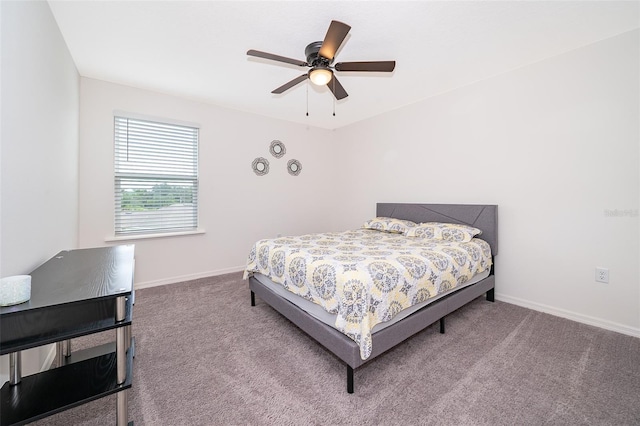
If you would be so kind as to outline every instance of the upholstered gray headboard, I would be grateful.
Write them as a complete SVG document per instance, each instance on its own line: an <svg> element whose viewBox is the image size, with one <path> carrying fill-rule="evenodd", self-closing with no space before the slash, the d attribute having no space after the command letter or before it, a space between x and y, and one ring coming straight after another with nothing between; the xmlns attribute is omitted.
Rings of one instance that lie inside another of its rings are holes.
<svg viewBox="0 0 640 426"><path fill-rule="evenodd" d="M482 234L477 237L488 242L491 247L494 257L498 252L498 205L474 205L452 204L421 204L399 203L377 203L376 216L390 217L408 220L418 223L423 222L440 222L466 224L482 230Z"/></svg>

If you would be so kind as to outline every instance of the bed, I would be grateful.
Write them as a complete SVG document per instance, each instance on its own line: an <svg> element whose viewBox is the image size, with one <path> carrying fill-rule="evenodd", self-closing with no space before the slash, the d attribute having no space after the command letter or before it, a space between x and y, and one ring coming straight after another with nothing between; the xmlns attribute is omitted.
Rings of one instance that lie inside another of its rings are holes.
<svg viewBox="0 0 640 426"><path fill-rule="evenodd" d="M310 295L296 295L285 289L276 276L269 277L248 266L245 275L249 282L251 305L255 307L255 294L343 361L347 367L347 393L354 393L354 370L436 322L440 321L440 332L445 333L445 316L484 294L489 302L494 300L495 280L493 258L498 253L497 224L497 205L430 204L378 203L376 207L376 217L399 219L418 223L433 222L471 226L482 231L471 243L479 245L489 259L482 273L467 282L462 283L430 299L399 313L394 312L392 320L386 320L367 329L369 333L357 333L332 324L336 317L340 319L340 313L328 313L309 300ZM367 230L340 234L340 238L361 238L363 233L370 240L366 244L373 245L375 238ZM248 264L258 255L254 251L258 244L273 241L263 240L254 246ZM394 244L393 234L386 234L384 240Z"/></svg>

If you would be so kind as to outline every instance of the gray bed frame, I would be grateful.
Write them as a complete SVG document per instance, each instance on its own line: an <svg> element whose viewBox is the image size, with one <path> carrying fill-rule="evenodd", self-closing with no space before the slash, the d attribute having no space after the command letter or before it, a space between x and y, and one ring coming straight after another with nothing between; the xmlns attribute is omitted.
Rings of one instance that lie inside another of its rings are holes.
<svg viewBox="0 0 640 426"><path fill-rule="evenodd" d="M492 266L489 276L479 282L451 293L392 325L372 334L372 353L368 359L362 361L359 347L352 339L311 316L301 309L264 286L254 277L249 277L249 287L251 291L251 305L255 306L255 294L288 319L347 364L347 392L354 393L354 369L373 359L436 322L440 320L440 332L444 334L444 322L445 316L484 294L487 300L493 302L494 298L495 274ZM438 222L467 224L483 230L479 238L488 242L492 250L492 257L498 254L497 205L429 204L377 203L376 217L390 217L409 220L416 222Z"/></svg>

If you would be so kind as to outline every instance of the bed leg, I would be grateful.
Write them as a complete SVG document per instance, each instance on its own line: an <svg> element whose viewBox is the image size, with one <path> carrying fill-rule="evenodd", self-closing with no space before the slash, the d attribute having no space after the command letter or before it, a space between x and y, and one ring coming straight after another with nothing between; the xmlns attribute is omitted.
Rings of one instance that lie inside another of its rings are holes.
<svg viewBox="0 0 640 426"><path fill-rule="evenodd" d="M252 290L251 293L251 306L255 306L255 294Z"/></svg>
<svg viewBox="0 0 640 426"><path fill-rule="evenodd" d="M492 302L496 301L495 300L494 290L494 287L486 292L486 300Z"/></svg>
<svg viewBox="0 0 640 426"><path fill-rule="evenodd" d="M445 317L442 317L440 320L440 332L441 334L445 334Z"/></svg>
<svg viewBox="0 0 640 426"><path fill-rule="evenodd" d="M350 395L354 393L354 372L353 368L348 365L347 366L347 391Z"/></svg>

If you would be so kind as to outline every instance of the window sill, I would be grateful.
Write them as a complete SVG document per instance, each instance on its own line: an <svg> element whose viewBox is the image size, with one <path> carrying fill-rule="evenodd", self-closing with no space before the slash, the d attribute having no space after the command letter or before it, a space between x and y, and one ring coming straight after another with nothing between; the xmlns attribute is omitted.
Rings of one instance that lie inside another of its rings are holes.
<svg viewBox="0 0 640 426"><path fill-rule="evenodd" d="M198 229L192 231L172 232L149 234L137 234L118 236L110 236L105 238L105 242L112 242L123 241L138 240L160 238L174 237L179 236L198 235L205 234L205 229Z"/></svg>

